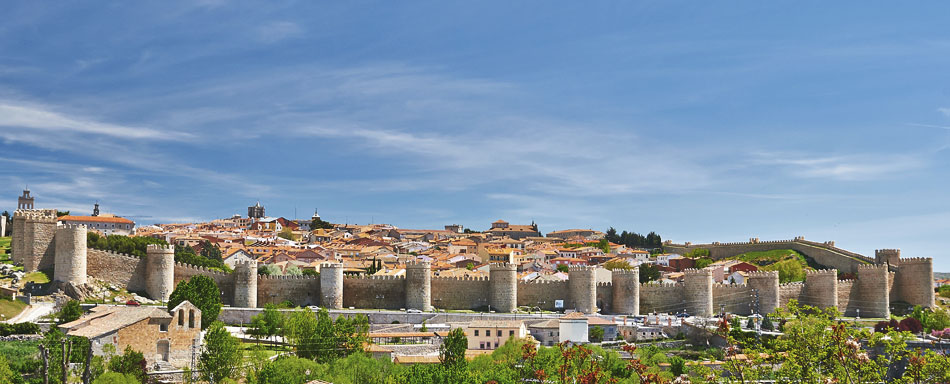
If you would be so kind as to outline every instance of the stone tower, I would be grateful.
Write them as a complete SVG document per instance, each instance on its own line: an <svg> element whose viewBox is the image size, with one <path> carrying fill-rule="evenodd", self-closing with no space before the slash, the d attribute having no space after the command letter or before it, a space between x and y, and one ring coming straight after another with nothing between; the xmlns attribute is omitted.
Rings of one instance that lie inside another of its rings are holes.
<svg viewBox="0 0 950 384"><path fill-rule="evenodd" d="M248 218L255 219L260 219L265 217L265 208L261 205L259 201L256 204L256 205L248 207Z"/></svg>
<svg viewBox="0 0 950 384"><path fill-rule="evenodd" d="M321 306L330 309L343 309L343 265L340 263L321 263L320 276Z"/></svg>
<svg viewBox="0 0 950 384"><path fill-rule="evenodd" d="M490 291L489 304L491 308L498 312L514 312L517 306L517 265L510 263L490 263L489 279Z"/></svg>
<svg viewBox="0 0 950 384"><path fill-rule="evenodd" d="M881 264L874 265L869 264L858 266L857 274L859 289L859 293L858 297L861 301L857 304L861 309L861 316L868 317L879 317L890 318L889 303L889 270L887 265Z"/></svg>
<svg viewBox="0 0 950 384"><path fill-rule="evenodd" d="M146 265L146 292L152 300L167 301L174 289L174 271L175 267L174 256L175 249L174 245L165 245L151 244L147 246Z"/></svg>
<svg viewBox="0 0 950 384"><path fill-rule="evenodd" d="M568 288L572 303L575 310L588 314L597 313L596 296L596 284L595 267L587 266L569 266Z"/></svg>
<svg viewBox="0 0 950 384"><path fill-rule="evenodd" d="M77 285L85 284L87 280L87 260L86 256L87 252L87 228L82 225L59 225L56 230L55 239L55 259L53 280L55 281Z"/></svg>
<svg viewBox="0 0 950 384"><path fill-rule="evenodd" d="M898 269L894 278L894 283L896 290L901 299L912 305L920 305L924 307L935 307L935 294L933 286L933 260L930 258L907 258L899 260Z"/></svg>
<svg viewBox="0 0 950 384"><path fill-rule="evenodd" d="M238 261L235 266L234 271L234 306L245 308L256 308L258 295L258 268L256 260L250 260L246 261Z"/></svg>
<svg viewBox="0 0 950 384"><path fill-rule="evenodd" d="M639 293L640 288L639 275L639 267L635 267L631 270L616 270L612 271L612 282L613 312L618 314L631 315L635 316L639 315Z"/></svg>
<svg viewBox="0 0 950 384"><path fill-rule="evenodd" d="M889 264L895 266L899 264L900 260L900 256L901 252L900 249L880 249L875 251L875 262L879 264Z"/></svg>
<svg viewBox="0 0 950 384"><path fill-rule="evenodd" d="M423 261L421 262L410 262L406 264L406 308L411 309L416 309L424 311L432 311L431 300L431 263Z"/></svg>
<svg viewBox="0 0 950 384"><path fill-rule="evenodd" d="M34 198L30 195L31 191L27 188L23 190L23 194L18 198L18 204L17 209L23 209L30 210L34 209Z"/></svg>
<svg viewBox="0 0 950 384"><path fill-rule="evenodd" d="M684 291L686 303L686 310L689 315L709 317L714 314L713 301L713 279L712 270L706 269L686 269L684 272Z"/></svg>
<svg viewBox="0 0 950 384"><path fill-rule="evenodd" d="M54 253L55 249L54 238L56 230L56 210L21 210L17 213L25 216L21 239L22 257L19 261L23 263L25 272L30 272L54 268L55 258Z"/></svg>
<svg viewBox="0 0 950 384"><path fill-rule="evenodd" d="M12 262L22 264L26 248L24 240L25 223L26 217L24 213L18 210L14 212L12 220L12 231L11 248L10 247Z"/></svg>
<svg viewBox="0 0 950 384"><path fill-rule="evenodd" d="M758 302L758 314L768 314L774 312L780 305L780 301L779 297L780 293L779 288L780 284L778 271L755 271L749 273L747 277L747 285L751 288L755 290Z"/></svg>
<svg viewBox="0 0 950 384"><path fill-rule="evenodd" d="M805 303L822 309L829 307L837 308L838 304L837 287L837 270L833 269L829 270L822 270L806 271L806 278L802 292Z"/></svg>

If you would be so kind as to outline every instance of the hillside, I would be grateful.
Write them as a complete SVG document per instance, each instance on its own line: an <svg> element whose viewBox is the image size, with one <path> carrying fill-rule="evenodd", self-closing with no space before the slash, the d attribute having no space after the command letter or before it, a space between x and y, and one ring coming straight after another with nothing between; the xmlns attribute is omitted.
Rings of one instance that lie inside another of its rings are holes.
<svg viewBox="0 0 950 384"><path fill-rule="evenodd" d="M759 266L760 270L771 271L778 271L780 276L780 282L784 283L796 281L803 281L805 277L805 271L814 267L809 266L807 258L795 250L785 249L783 250L776 250L744 253L727 259L744 261Z"/></svg>

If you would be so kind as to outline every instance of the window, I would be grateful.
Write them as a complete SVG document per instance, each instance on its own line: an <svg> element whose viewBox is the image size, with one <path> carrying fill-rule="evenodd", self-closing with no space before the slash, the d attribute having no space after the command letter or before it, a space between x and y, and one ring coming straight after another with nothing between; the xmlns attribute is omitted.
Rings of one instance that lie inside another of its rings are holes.
<svg viewBox="0 0 950 384"><path fill-rule="evenodd" d="M501 330L497 330L496 335L497 337L501 337L502 336L502 332Z"/></svg>
<svg viewBox="0 0 950 384"><path fill-rule="evenodd" d="M168 332L168 324L166 323L160 323L159 326L159 331L162 332Z"/></svg>
<svg viewBox="0 0 950 384"><path fill-rule="evenodd" d="M485 349L485 343L483 342L481 342L479 348L480 349Z"/></svg>
<svg viewBox="0 0 950 384"><path fill-rule="evenodd" d="M181 327L185 326L184 325L184 312L183 310L179 310L178 313L178 325Z"/></svg>
<svg viewBox="0 0 950 384"><path fill-rule="evenodd" d="M194 310L190 310L189 313L189 320L188 325L189 323L189 328L194 328L195 326L195 321Z"/></svg>
<svg viewBox="0 0 950 384"><path fill-rule="evenodd" d="M477 336L475 337L479 336L479 330L475 329L477 330L474 330L474 336Z"/></svg>
<svg viewBox="0 0 950 384"><path fill-rule="evenodd" d="M496 349L499 347L499 343L497 342L496 341L494 345Z"/></svg>
<svg viewBox="0 0 950 384"><path fill-rule="evenodd" d="M514 335L514 331L512 330L509 331L509 336L513 336Z"/></svg>

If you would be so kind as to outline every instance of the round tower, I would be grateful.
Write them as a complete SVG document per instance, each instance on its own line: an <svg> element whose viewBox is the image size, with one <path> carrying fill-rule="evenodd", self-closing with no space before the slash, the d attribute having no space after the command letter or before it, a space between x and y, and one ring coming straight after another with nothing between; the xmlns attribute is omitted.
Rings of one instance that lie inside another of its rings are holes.
<svg viewBox="0 0 950 384"><path fill-rule="evenodd" d="M87 278L87 228L82 225L60 225L56 227L55 238L55 242L54 281L69 283L76 285L86 284Z"/></svg>
<svg viewBox="0 0 950 384"><path fill-rule="evenodd" d="M174 256L175 249L174 245L170 245L148 244L146 251L146 292L151 299L162 301L167 301L174 289L174 271L175 267Z"/></svg>
<svg viewBox="0 0 950 384"><path fill-rule="evenodd" d="M686 310L689 315L708 317L714 315L713 300L713 279L712 270L706 269L686 269L684 272L684 282L686 305Z"/></svg>
<svg viewBox="0 0 950 384"><path fill-rule="evenodd" d="M252 259L247 261L239 261L235 264L234 273L234 306L245 308L257 308L258 284L258 269L257 262Z"/></svg>
<svg viewBox="0 0 950 384"><path fill-rule="evenodd" d="M492 309L498 312L514 312L517 306L517 265L510 263L492 263L490 267L489 283L490 287L490 298L489 303Z"/></svg>
<svg viewBox="0 0 950 384"><path fill-rule="evenodd" d="M902 300L907 302L912 305L920 305L923 307L935 307L935 294L933 286L933 258L907 258L899 260L898 269L894 277L894 284L896 288L896 292Z"/></svg>
<svg viewBox="0 0 950 384"><path fill-rule="evenodd" d="M838 289L837 270L833 269L829 270L812 270L806 271L806 277L802 293L804 297L804 304L811 305L823 309L830 307L834 308L838 308L838 297L837 293Z"/></svg>
<svg viewBox="0 0 950 384"><path fill-rule="evenodd" d="M26 217L24 211L18 210L14 212L12 228L11 250L13 262L23 264L23 256L26 251L24 239L25 233L25 225Z"/></svg>
<svg viewBox="0 0 950 384"><path fill-rule="evenodd" d="M768 314L773 312L780 306L779 289L780 284L778 271L755 271L748 273L747 280L747 285L756 291L758 303L757 313L764 314Z"/></svg>
<svg viewBox="0 0 950 384"><path fill-rule="evenodd" d="M639 271L639 267L635 267L630 270L612 270L612 277L613 312L618 314L631 315L635 316L639 315L639 296L640 292Z"/></svg>
<svg viewBox="0 0 950 384"><path fill-rule="evenodd" d="M858 297L860 301L856 305L861 309L862 316L890 318L889 303L889 277L890 275L888 266L881 264L876 265L872 264L858 266L857 277L857 282L859 289ZM929 292L933 292L932 288Z"/></svg>
<svg viewBox="0 0 950 384"><path fill-rule="evenodd" d="M418 309L424 311L432 311L431 300L431 263L422 261L420 262L409 262L406 266L406 308L411 309Z"/></svg>
<svg viewBox="0 0 950 384"><path fill-rule="evenodd" d="M596 300L596 284L595 267L585 266L570 266L568 274L569 275L568 282L569 293L575 310L588 314L597 313Z"/></svg>
<svg viewBox="0 0 950 384"><path fill-rule="evenodd" d="M340 263L322 263L320 272L321 305L328 309L343 309L343 265Z"/></svg>
<svg viewBox="0 0 950 384"><path fill-rule="evenodd" d="M899 264L901 252L900 249L880 249L875 251L875 259L876 263L881 264L889 264L895 266Z"/></svg>

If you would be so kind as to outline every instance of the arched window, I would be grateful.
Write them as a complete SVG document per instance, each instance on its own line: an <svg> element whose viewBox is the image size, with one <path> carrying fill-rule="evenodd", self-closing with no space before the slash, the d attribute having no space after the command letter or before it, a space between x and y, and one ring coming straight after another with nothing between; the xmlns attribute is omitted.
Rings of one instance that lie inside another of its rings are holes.
<svg viewBox="0 0 950 384"><path fill-rule="evenodd" d="M178 312L178 325L181 327L185 326L184 325L184 310L181 310L181 308Z"/></svg>
<svg viewBox="0 0 950 384"><path fill-rule="evenodd" d="M195 317L194 310L190 310L189 313L189 328L194 328L195 326Z"/></svg>

